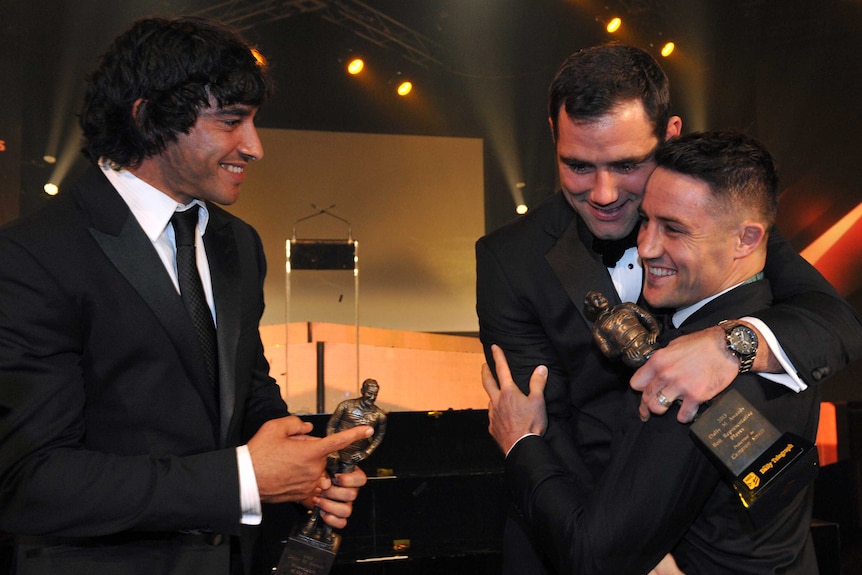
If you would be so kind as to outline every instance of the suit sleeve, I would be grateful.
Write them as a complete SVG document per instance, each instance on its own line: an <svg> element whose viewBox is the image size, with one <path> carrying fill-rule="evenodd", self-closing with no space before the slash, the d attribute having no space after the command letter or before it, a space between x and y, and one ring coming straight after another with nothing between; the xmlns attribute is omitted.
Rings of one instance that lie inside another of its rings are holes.
<svg viewBox="0 0 862 575"><path fill-rule="evenodd" d="M673 407L669 414L632 427L616 448L608 469L595 489L589 490L566 472L556 454L544 439L536 436L525 438L515 446L505 463L506 484L516 505L534 531L536 540L542 542L544 551L558 572L585 575L609 573L647 573L682 537L709 497L719 480L718 473L688 436L688 426L677 423Z"/></svg>
<svg viewBox="0 0 862 575"><path fill-rule="evenodd" d="M773 231L769 240L765 274L773 289L774 307L752 314L764 321L775 334L783 348L797 369L800 377L806 384L811 385L836 372L862 357L862 321L857 313L820 274L817 270L801 257L777 231Z"/></svg>
<svg viewBox="0 0 862 575"><path fill-rule="evenodd" d="M97 394L89 393L83 372L94 369L90 349L85 345L89 308L106 302L75 301L57 275L45 267L20 244L0 236L0 431L0 531L20 534L86 537L136 530L210 529L230 535L239 531L240 510L235 449L201 450L194 453L144 452L119 455L116 449L85 449L88 431L84 415L101 401ZM118 425L134 425L135 412L111 414ZM183 406L172 406L172 417L182 418ZM141 370L159 358L141 358ZM117 386L131 383L120 379Z"/></svg>
<svg viewBox="0 0 862 575"><path fill-rule="evenodd" d="M477 277L477 311L481 338L485 352L485 359L495 374L495 365L490 349L492 344L497 344L504 350L514 380L524 393L529 393L529 378L536 366L545 365L549 370L548 387L553 387L555 381L565 376L544 328L539 321L539 313L530 307L530 303L517 295L510 278L497 258L497 254L489 248L484 239L480 239L476 245Z"/></svg>

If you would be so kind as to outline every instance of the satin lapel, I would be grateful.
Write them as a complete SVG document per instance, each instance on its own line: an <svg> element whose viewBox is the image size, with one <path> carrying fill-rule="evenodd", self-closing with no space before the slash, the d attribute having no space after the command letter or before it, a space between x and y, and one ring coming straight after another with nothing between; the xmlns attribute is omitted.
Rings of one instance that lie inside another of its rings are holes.
<svg viewBox="0 0 862 575"><path fill-rule="evenodd" d="M88 180L95 187L90 189L81 188L78 192L83 204L94 220L90 232L104 253L139 294L164 327L167 335L175 346L190 379L199 391L210 417L216 422L218 416L216 403L200 355L195 349L196 335L183 303L152 244L123 201L100 173L98 178ZM117 222L123 222L120 228Z"/></svg>
<svg viewBox="0 0 862 575"><path fill-rule="evenodd" d="M593 258L581 241L578 232L578 219L574 218L545 257L550 266L561 282L571 301L589 326L593 321L585 316L584 307L584 296L590 291L601 291L608 300L611 306L621 303L606 268L600 262Z"/></svg>
<svg viewBox="0 0 862 575"><path fill-rule="evenodd" d="M216 310L219 365L221 439L226 440L236 405L236 361L237 345L240 332L241 296L240 287L241 281L240 268L235 238L228 220L224 218L216 210L210 210L211 217L204 239L209 262Z"/></svg>

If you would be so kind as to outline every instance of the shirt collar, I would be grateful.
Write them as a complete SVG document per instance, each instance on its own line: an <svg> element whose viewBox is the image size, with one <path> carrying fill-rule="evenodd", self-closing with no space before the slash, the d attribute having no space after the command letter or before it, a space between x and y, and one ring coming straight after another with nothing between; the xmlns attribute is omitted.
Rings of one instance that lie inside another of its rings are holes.
<svg viewBox="0 0 862 575"><path fill-rule="evenodd" d="M687 307L677 310L672 317L672 324L677 328L692 315L704 306L711 301L741 285L760 280L764 277L762 270L750 278L731 287L717 294L715 294Z"/></svg>
<svg viewBox="0 0 862 575"><path fill-rule="evenodd" d="M208 213L205 203L196 199L188 205L180 204L161 191L139 178L126 169L118 171L109 167L104 161L101 165L104 174L125 202L151 241L156 242L164 232L171 218L176 211L184 211L196 204L200 206L198 223L202 237L205 232L208 221Z"/></svg>

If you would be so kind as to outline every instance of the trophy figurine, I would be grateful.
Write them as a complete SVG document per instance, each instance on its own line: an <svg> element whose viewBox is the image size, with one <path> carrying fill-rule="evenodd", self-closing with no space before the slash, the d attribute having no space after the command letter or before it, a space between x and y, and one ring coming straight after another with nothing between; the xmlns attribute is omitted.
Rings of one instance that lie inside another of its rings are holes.
<svg viewBox="0 0 862 575"><path fill-rule="evenodd" d="M361 397L345 400L338 405L328 421L327 428L327 435L361 425L370 425L374 430L373 436L358 441L329 456L327 463L327 471L333 476L338 473L350 473L357 464L368 457L380 444L385 434L387 416L385 411L375 404L379 389L377 381L373 379L366 379L362 384ZM315 507L310 513L306 522L289 538L276 571L277 574L303 575L325 575L329 572L334 562L340 543L340 536L322 520L319 508Z"/></svg>
<svg viewBox="0 0 862 575"><path fill-rule="evenodd" d="M701 413L690 427L690 434L725 477L751 515L758 519L767 520L817 475L817 451L812 443L792 433L782 433L739 392L731 387L718 396L708 408ZM644 364L658 347L656 341L660 331L659 323L649 312L632 303L623 303L610 308L607 299L599 292L591 291L584 297L586 316L595 318L592 330L594 340L605 355L610 358L621 357L625 364L635 369Z"/></svg>
<svg viewBox="0 0 862 575"><path fill-rule="evenodd" d="M658 322L651 314L634 303L626 302L610 308L608 300L602 293L590 290L585 297L584 302L586 315L595 319L592 330L593 337L603 354L611 359L620 357L628 367L637 368L644 364L657 347L656 342L660 329Z"/></svg>

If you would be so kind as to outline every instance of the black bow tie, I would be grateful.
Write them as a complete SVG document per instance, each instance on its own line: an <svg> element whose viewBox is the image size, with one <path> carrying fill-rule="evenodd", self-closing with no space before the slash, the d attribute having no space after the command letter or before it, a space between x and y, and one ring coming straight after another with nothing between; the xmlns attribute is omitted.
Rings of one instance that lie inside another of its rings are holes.
<svg viewBox="0 0 862 575"><path fill-rule="evenodd" d="M626 250L637 245L638 226L636 226L629 235L623 238L614 240L609 240L594 238L592 247L595 252L602 256L603 264L607 267L615 267L617 263Z"/></svg>

